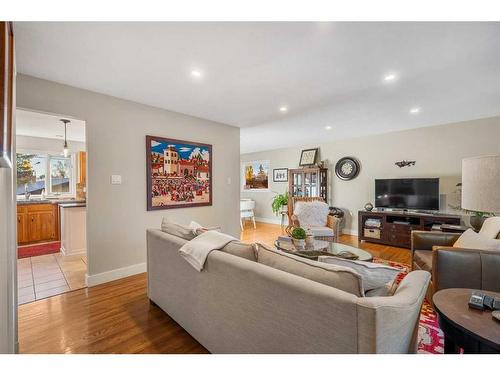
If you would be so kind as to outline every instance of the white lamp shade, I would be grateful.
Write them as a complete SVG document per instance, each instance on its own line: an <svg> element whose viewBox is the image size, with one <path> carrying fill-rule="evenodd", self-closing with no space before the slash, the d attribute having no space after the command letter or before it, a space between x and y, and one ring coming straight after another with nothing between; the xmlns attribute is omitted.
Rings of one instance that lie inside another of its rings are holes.
<svg viewBox="0 0 500 375"><path fill-rule="evenodd" d="M492 213L500 213L500 155L495 155L491 156L485 156L462 159L462 208L473 211L478 211Z"/></svg>

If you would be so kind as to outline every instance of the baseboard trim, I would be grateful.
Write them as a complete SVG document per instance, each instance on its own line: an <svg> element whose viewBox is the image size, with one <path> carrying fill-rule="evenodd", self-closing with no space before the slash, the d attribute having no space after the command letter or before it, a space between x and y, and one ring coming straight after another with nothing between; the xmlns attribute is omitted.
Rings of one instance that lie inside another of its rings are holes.
<svg viewBox="0 0 500 375"><path fill-rule="evenodd" d="M353 229L343 228L342 230L342 234L346 234L356 236L358 236L358 231L357 229Z"/></svg>
<svg viewBox="0 0 500 375"><path fill-rule="evenodd" d="M280 217L272 218L259 217L255 217L256 222L260 222L272 224L276 224L280 225L281 223L281 219ZM288 225L288 218L285 218L284 225Z"/></svg>
<svg viewBox="0 0 500 375"><path fill-rule="evenodd" d="M141 263L133 265L93 275L86 275L87 286L90 287L94 286L119 279L137 274L147 272L147 263Z"/></svg>

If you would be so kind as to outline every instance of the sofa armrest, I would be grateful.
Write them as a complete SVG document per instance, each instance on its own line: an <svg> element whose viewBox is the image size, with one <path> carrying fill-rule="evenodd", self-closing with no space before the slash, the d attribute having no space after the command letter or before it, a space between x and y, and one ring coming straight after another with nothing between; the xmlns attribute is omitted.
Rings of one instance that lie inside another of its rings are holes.
<svg viewBox="0 0 500 375"><path fill-rule="evenodd" d="M500 257L500 251L489 251L483 250L436 246L433 250L433 258L432 273L433 287L434 293L441 289L454 288L464 288L488 290L495 292L500 292Z"/></svg>
<svg viewBox="0 0 500 375"><path fill-rule="evenodd" d="M458 233L438 232L434 231L411 231L411 247L412 253L416 250L427 250L431 251L434 246L452 246L455 242L461 235Z"/></svg>

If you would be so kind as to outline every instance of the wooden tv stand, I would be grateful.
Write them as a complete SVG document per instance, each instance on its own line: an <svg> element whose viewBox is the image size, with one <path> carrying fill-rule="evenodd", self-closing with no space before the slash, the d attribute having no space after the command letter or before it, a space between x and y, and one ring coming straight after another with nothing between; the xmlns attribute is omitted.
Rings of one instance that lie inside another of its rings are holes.
<svg viewBox="0 0 500 375"><path fill-rule="evenodd" d="M384 211L375 210L371 211L358 211L358 240L360 240L406 248L411 248L411 230L429 230L435 225L447 224L460 225L461 221L461 217L457 215L420 213L405 211ZM379 229L365 226L366 219L378 219L382 222Z"/></svg>

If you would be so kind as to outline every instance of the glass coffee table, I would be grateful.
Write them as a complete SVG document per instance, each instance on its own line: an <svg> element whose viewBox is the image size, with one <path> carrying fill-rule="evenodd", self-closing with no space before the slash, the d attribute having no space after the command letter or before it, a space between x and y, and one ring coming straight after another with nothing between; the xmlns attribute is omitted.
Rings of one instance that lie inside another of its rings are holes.
<svg viewBox="0 0 500 375"><path fill-rule="evenodd" d="M369 262L373 260L372 255L368 252L358 248L340 243L316 239L314 241L312 245L307 245L303 248L297 248L291 240L281 238L275 241L275 247L281 251L313 260L317 260L319 256L335 256L344 259L367 261Z"/></svg>

